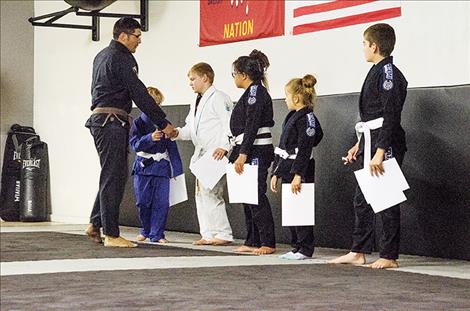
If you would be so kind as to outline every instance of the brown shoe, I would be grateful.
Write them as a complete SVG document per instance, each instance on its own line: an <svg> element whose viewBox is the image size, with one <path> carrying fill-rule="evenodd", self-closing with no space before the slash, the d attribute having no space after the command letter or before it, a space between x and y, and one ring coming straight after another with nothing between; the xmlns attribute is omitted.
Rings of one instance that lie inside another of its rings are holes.
<svg viewBox="0 0 470 311"><path fill-rule="evenodd" d="M120 237L117 237L105 236L104 245L106 247L115 247L128 248L132 248L137 247L137 244L133 243L130 241L119 236Z"/></svg>
<svg viewBox="0 0 470 311"><path fill-rule="evenodd" d="M97 243L102 243L101 233L100 228L96 227L92 224L89 224L89 225L85 231L88 237L88 238Z"/></svg>

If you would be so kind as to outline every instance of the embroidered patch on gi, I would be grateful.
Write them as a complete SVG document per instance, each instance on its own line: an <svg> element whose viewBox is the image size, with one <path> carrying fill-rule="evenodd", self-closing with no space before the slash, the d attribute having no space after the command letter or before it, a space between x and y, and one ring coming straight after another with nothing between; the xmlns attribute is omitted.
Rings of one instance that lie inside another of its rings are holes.
<svg viewBox="0 0 470 311"><path fill-rule="evenodd" d="M256 104L256 98L254 97L249 97L248 102L248 104L253 105L255 102Z"/></svg>
<svg viewBox="0 0 470 311"><path fill-rule="evenodd" d="M138 71L136 66L135 66L131 69L135 72L134 73L138 74Z"/></svg>
<svg viewBox="0 0 470 311"><path fill-rule="evenodd" d="M311 127L308 127L306 130L306 134L310 137L314 136L315 134L315 128Z"/></svg>
<svg viewBox="0 0 470 311"><path fill-rule="evenodd" d="M258 85L254 85L250 87L250 96L256 96L257 92L257 89Z"/></svg>
<svg viewBox="0 0 470 311"><path fill-rule="evenodd" d="M391 63L389 63L384 66L384 70L386 77L387 80L393 80L393 68Z"/></svg>
<svg viewBox="0 0 470 311"><path fill-rule="evenodd" d="M231 109L230 105L226 104L225 103L225 108L227 112L231 111Z"/></svg>
<svg viewBox="0 0 470 311"><path fill-rule="evenodd" d="M309 127L313 127L314 129L315 125L316 125L314 116L312 112L311 112L307 114L307 126Z"/></svg>
<svg viewBox="0 0 470 311"><path fill-rule="evenodd" d="M391 90L393 87L393 82L390 80L385 80L383 84L383 89L389 91L387 90Z"/></svg>

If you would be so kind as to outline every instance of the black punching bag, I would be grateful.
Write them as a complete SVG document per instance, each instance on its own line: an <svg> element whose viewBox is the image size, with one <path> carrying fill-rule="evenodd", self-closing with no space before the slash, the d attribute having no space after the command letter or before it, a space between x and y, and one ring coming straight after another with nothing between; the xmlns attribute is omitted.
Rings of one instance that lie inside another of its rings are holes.
<svg viewBox="0 0 470 311"><path fill-rule="evenodd" d="M44 221L48 220L48 182L49 176L48 153L47 144L37 139L23 143L21 150L21 157L22 161L21 172L20 214L20 221Z"/></svg>
<svg viewBox="0 0 470 311"><path fill-rule="evenodd" d="M27 140L37 136L33 127L23 126L14 123L11 127L6 140L3 161L1 182L0 201L0 217L5 221L19 221L20 219L19 213L20 207L20 190L21 186L20 182L21 166L22 166L20 154L21 154L21 145Z"/></svg>
<svg viewBox="0 0 470 311"><path fill-rule="evenodd" d="M73 7L78 8L85 10L90 11L100 10L108 6L117 0L66 0L64 1Z"/></svg>

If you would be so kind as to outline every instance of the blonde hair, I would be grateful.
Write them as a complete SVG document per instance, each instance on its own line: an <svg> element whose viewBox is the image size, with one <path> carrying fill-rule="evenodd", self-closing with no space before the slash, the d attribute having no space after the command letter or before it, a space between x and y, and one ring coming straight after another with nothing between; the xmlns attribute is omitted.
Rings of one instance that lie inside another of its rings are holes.
<svg viewBox="0 0 470 311"><path fill-rule="evenodd" d="M157 104L161 104L164 100L164 96L159 89L158 89L154 87L147 87L147 90L150 95L155 101Z"/></svg>
<svg viewBox="0 0 470 311"><path fill-rule="evenodd" d="M210 84L213 84L214 80L215 74L212 68L209 64L202 62L196 64L191 67L190 72L193 72L202 77L205 75L208 77Z"/></svg>
<svg viewBox="0 0 470 311"><path fill-rule="evenodd" d="M287 88L291 94L299 96L304 104L312 109L313 109L316 102L316 92L314 87L317 82L316 78L312 74L307 74L302 78L295 78L290 80L286 85Z"/></svg>

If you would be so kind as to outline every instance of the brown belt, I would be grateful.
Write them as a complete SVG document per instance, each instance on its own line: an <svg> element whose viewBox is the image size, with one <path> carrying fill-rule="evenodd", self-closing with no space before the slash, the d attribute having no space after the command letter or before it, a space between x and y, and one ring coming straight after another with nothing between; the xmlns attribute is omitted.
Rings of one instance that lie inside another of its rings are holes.
<svg viewBox="0 0 470 311"><path fill-rule="evenodd" d="M98 114L102 113L113 114L119 115L123 117L128 118L128 114L125 110L113 107L97 107L93 109L92 114Z"/></svg>
<svg viewBox="0 0 470 311"><path fill-rule="evenodd" d="M111 114L115 116L118 120L122 122L124 127L125 122L126 120L129 124L132 123L132 117L125 110L113 107L97 107L93 109L92 114L108 114L103 124L103 126L105 125L109 118ZM125 121L120 119L118 116L124 117Z"/></svg>

